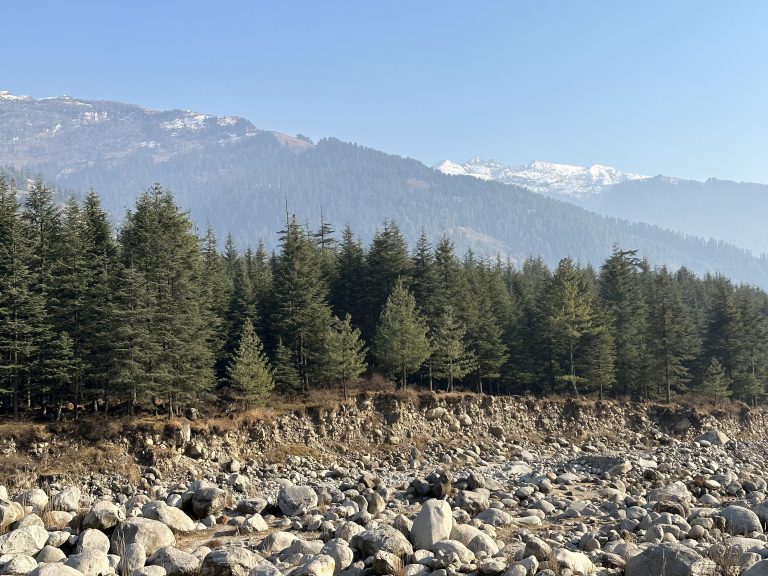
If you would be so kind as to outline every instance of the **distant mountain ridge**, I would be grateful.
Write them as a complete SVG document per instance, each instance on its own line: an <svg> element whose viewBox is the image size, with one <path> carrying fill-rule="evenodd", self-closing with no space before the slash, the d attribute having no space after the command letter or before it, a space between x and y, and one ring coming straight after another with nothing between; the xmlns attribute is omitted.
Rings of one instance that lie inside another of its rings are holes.
<svg viewBox="0 0 768 576"><path fill-rule="evenodd" d="M585 167L539 162L513 168L497 161L474 158L462 164L446 161L438 165L437 169L447 174L472 176L484 180L491 180L524 187L529 190L572 203L603 215L644 222L696 236L729 242L757 253L768 253L768 234L764 232L763 216L768 210L768 185L740 182L711 178L704 182L659 175L652 177L626 173L614 168L598 165Z"/></svg>
<svg viewBox="0 0 768 576"><path fill-rule="evenodd" d="M103 197L105 206L119 220L141 191L157 181L170 188L202 229L211 224L220 239L229 231L241 247L264 240L268 248L276 246L278 232L285 220L286 205L302 221L316 228L321 215L339 229L348 223L368 242L386 219L396 221L412 244L424 228L434 240L445 231L454 241L460 253L469 248L482 257L508 257L517 262L536 254L552 265L565 256L598 265L607 257L613 244L638 249L655 264L684 265L699 273L719 271L733 278L768 286L768 261L722 242L710 242L650 226L604 217L517 186L485 180L446 175L419 162L330 138L312 143L303 138L261 130L243 118L202 114L187 110L156 111L118 102L83 100L70 97L38 99L0 94L0 166L12 166L30 174L40 174L61 189L85 191L92 187ZM643 181L625 180L613 188Z"/></svg>
<svg viewBox="0 0 768 576"><path fill-rule="evenodd" d="M493 160L487 160L477 157L459 165L447 159L436 167L439 171L452 175L468 175L484 180L491 180L523 187L532 191L555 197L583 200L602 193L609 187L627 181L648 179L648 176L626 173L611 167L600 165L586 167L537 161L525 165L513 167Z"/></svg>

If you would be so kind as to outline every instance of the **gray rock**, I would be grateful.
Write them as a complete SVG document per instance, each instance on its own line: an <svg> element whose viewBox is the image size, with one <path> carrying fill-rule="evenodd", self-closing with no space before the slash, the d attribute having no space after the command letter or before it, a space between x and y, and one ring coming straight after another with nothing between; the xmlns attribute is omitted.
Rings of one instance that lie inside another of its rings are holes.
<svg viewBox="0 0 768 576"><path fill-rule="evenodd" d="M169 527L159 521L138 517L121 522L112 534L111 541L111 552L121 556L121 551L133 544L139 544L143 546L148 557L161 547L176 545L176 539Z"/></svg>
<svg viewBox="0 0 768 576"><path fill-rule="evenodd" d="M35 556L46 545L48 538L48 532L42 527L34 525L19 528L1 536L0 537L0 554L21 554L31 556Z"/></svg>
<svg viewBox="0 0 768 576"><path fill-rule="evenodd" d="M488 497L481 493L465 490L459 492L456 498L456 506L466 511L471 515L475 515L483 511L489 507L489 501Z"/></svg>
<svg viewBox="0 0 768 576"><path fill-rule="evenodd" d="M382 549L401 557L408 558L413 554L413 548L411 544L400 531L388 525L384 524L374 529L365 531L353 537L350 543L351 547L357 549L366 556L373 556Z"/></svg>
<svg viewBox="0 0 768 576"><path fill-rule="evenodd" d="M17 502L0 502L0 527L4 528L22 519L25 513L23 507Z"/></svg>
<svg viewBox="0 0 768 576"><path fill-rule="evenodd" d="M33 489L27 490L18 495L14 500L19 503L24 507L30 507L35 514L41 514L47 507L49 500L48 495L42 489L34 488Z"/></svg>
<svg viewBox="0 0 768 576"><path fill-rule="evenodd" d="M43 564L39 565L28 574L28 576L83 576L83 574L77 570L61 563L57 563L55 564Z"/></svg>
<svg viewBox="0 0 768 576"><path fill-rule="evenodd" d="M290 532L277 531L270 534L262 541L259 547L259 551L269 556L270 555L279 553L288 548L298 537Z"/></svg>
<svg viewBox="0 0 768 576"><path fill-rule="evenodd" d="M762 560L757 562L751 566L741 573L741 576L768 576L768 560Z"/></svg>
<svg viewBox="0 0 768 576"><path fill-rule="evenodd" d="M87 550L80 553L69 556L64 564L79 571L85 576L98 576L106 574L110 571L110 564L106 554L100 550Z"/></svg>
<svg viewBox="0 0 768 576"><path fill-rule="evenodd" d="M296 516L304 514L310 509L316 507L318 501L316 492L310 486L281 486L278 495L277 504L283 514L287 516Z"/></svg>
<svg viewBox="0 0 768 576"><path fill-rule="evenodd" d="M66 558L66 554L58 548L47 544L36 556L35 559L40 563L48 563L63 562Z"/></svg>
<svg viewBox="0 0 768 576"><path fill-rule="evenodd" d="M193 495L191 501L193 514L198 518L204 518L209 516L218 514L225 506L227 495L225 491L215 487L207 487L196 490Z"/></svg>
<svg viewBox="0 0 768 576"><path fill-rule="evenodd" d="M313 557L306 563L301 566L292 574L296 574L296 576L333 576L335 572L335 561L331 556L323 554L319 554Z"/></svg>
<svg viewBox="0 0 768 576"><path fill-rule="evenodd" d="M436 542L450 538L453 521L450 505L443 500L431 499L423 503L421 509L414 519L410 535L410 540L417 549L431 549Z"/></svg>
<svg viewBox="0 0 768 576"><path fill-rule="evenodd" d="M351 565L354 560L354 553L347 541L339 538L335 538L326 542L321 550L322 553L332 557L335 562L335 574L337 574Z"/></svg>
<svg viewBox="0 0 768 576"><path fill-rule="evenodd" d="M482 552L489 556L493 556L499 552L499 548L494 539L484 532L480 532L466 545L468 549L472 551L477 556Z"/></svg>
<svg viewBox="0 0 768 576"><path fill-rule="evenodd" d="M201 560L189 553L177 549L173 547L162 547L153 553L145 562L149 565L156 565L161 566L165 569L167 576L195 576L200 568L201 564Z"/></svg>
<svg viewBox="0 0 768 576"><path fill-rule="evenodd" d="M715 565L711 560L705 559L697 552L679 543L667 543L659 545L651 546L642 552L628 559L624 576L706 576L714 573Z"/></svg>
<svg viewBox="0 0 768 576"><path fill-rule="evenodd" d="M257 554L250 551L243 547L235 547L233 548L221 548L213 550L205 556L200 566L200 576L249 576L251 570L257 566L263 559Z"/></svg>
<svg viewBox="0 0 768 576"><path fill-rule="evenodd" d="M564 548L560 548L555 554L555 561L560 568L567 568L574 574L580 576L590 576L596 572L596 568L590 559L585 554L568 550ZM661 572L656 576L660 576L666 573Z"/></svg>
<svg viewBox="0 0 768 576"><path fill-rule="evenodd" d="M374 556L373 567L375 573L381 576L393 576L399 574L403 569L403 562L399 557L391 553L381 550Z"/></svg>
<svg viewBox="0 0 768 576"><path fill-rule="evenodd" d="M720 511L720 515L726 520L726 532L732 535L749 535L755 532L762 532L762 527L758 515L751 510L740 506L731 505Z"/></svg>
<svg viewBox="0 0 768 576"><path fill-rule="evenodd" d="M120 521L124 519L124 514L114 503L106 500L98 500L92 507L83 519L83 528L91 528L101 530L107 530L117 525Z"/></svg>
<svg viewBox="0 0 768 576"><path fill-rule="evenodd" d="M38 562L32 557L27 555L17 554L9 557L3 557L2 561L0 561L0 574L7 575L24 575L36 568Z"/></svg>
<svg viewBox="0 0 768 576"><path fill-rule="evenodd" d="M717 430L711 430L696 438L696 441L699 442L703 441L708 442L712 445L717 446L723 445L729 442L730 438L723 433Z"/></svg>
<svg viewBox="0 0 768 576"><path fill-rule="evenodd" d="M462 564L472 562L475 558L474 553L460 542L446 539L435 543L432 547L436 557L443 558L450 563L457 561Z"/></svg>
<svg viewBox="0 0 768 576"><path fill-rule="evenodd" d="M76 550L79 553L88 550L99 550L105 553L108 553L110 549L110 539L102 532L95 529L86 529L78 535Z"/></svg>
<svg viewBox="0 0 768 576"><path fill-rule="evenodd" d="M146 563L147 557L146 550L142 544L135 543L126 547L121 556L119 567L119 572L122 574L126 574L130 575L144 567Z"/></svg>
<svg viewBox="0 0 768 576"><path fill-rule="evenodd" d="M532 536L527 539L523 555L526 557L534 556L538 561L543 561L547 559L553 550L550 545L540 538Z"/></svg>
<svg viewBox="0 0 768 576"><path fill-rule="evenodd" d="M191 532L195 530L195 522L180 509L175 507L169 506L163 502L159 505L151 508L144 507L143 510L144 517L161 522L170 528L175 532L180 533Z"/></svg>
<svg viewBox="0 0 768 576"><path fill-rule="evenodd" d="M79 488L75 486L67 486L59 492L53 495L50 499L50 508L54 510L70 512L79 512L80 502L82 494Z"/></svg>

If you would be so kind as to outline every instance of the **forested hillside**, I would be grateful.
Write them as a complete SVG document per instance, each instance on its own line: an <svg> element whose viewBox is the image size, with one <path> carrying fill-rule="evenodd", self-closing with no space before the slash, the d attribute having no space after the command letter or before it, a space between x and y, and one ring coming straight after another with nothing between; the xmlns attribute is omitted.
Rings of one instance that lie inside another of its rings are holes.
<svg viewBox="0 0 768 576"><path fill-rule="evenodd" d="M38 181L20 197L10 182L0 178L0 381L5 409L16 413L35 406L58 418L66 402L80 407L95 402L105 413L118 406L123 411L162 406L168 413L215 396L252 404L271 393L298 395L314 389L341 386L377 372L423 387L450 389L460 387L496 393L548 393L621 395L644 398L690 393L755 400L761 397L768 372L768 295L756 287L734 284L724 276L697 277L686 269L657 268L616 246L597 270L564 257L553 270L537 257L520 265L458 253L446 236L433 246L425 235L409 249L396 223L383 223L369 245L363 244L349 227L340 232L327 223L308 230L294 218L283 218L279 249L273 256L262 248L238 248L230 237L222 254L212 231L198 237L194 223L179 209L171 192L157 185L140 196L115 235L96 192L58 206L50 189Z"/></svg>
<svg viewBox="0 0 768 576"><path fill-rule="evenodd" d="M461 253L469 247L483 257L509 256L519 265L531 254L539 255L552 267L565 255L580 263L598 265L615 244L639 250L639 255L674 268L685 266L700 274L720 272L734 279L768 287L768 261L728 244L690 237L649 225L604 217L516 187L443 174L417 161L328 138L314 144L302 138L260 130L243 118L209 116L181 110L159 112L121 103L60 98L38 100L13 96L0 99L0 163L40 174L61 189L99 191L106 210L118 224L138 192L159 181L174 191L177 200L203 228L209 223L220 238L231 232L238 245L255 245L262 239L268 251L279 245L276 222L282 222L287 208L302 223L317 228L322 217L341 226L351 224L364 242L370 242L386 218L397 222L405 238L413 244L424 229L434 243L445 232Z"/></svg>

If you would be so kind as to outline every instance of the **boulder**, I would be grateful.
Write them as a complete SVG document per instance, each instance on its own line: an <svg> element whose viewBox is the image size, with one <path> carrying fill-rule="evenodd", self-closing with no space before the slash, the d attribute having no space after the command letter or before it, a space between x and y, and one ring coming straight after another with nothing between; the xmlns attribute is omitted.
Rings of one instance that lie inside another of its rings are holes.
<svg viewBox="0 0 768 576"><path fill-rule="evenodd" d="M729 442L730 438L725 434L717 430L713 429L703 434L696 438L695 442L705 441L712 445L718 446L723 445Z"/></svg>
<svg viewBox="0 0 768 576"><path fill-rule="evenodd" d="M48 495L42 489L34 488L33 489L27 490L18 495L14 500L19 503L24 507L30 507L35 514L41 514L47 508L49 500Z"/></svg>
<svg viewBox="0 0 768 576"><path fill-rule="evenodd" d="M143 545L135 543L126 547L120 558L119 569L119 574L126 574L130 575L144 567L146 563L147 557L146 551Z"/></svg>
<svg viewBox="0 0 768 576"><path fill-rule="evenodd" d="M24 517L25 513L22 505L17 502L2 502L0 505L0 527L5 528L16 522L20 521Z"/></svg>
<svg viewBox="0 0 768 576"><path fill-rule="evenodd" d="M0 558L0 574L7 575L25 575L34 569L35 569L38 563L35 558L27 555L17 554Z"/></svg>
<svg viewBox="0 0 768 576"><path fill-rule="evenodd" d="M54 564L40 564L26 576L83 576L83 574L77 570L69 566L60 563Z"/></svg>
<svg viewBox="0 0 768 576"><path fill-rule="evenodd" d="M149 565L156 565L164 567L168 576L195 576L199 571L201 564L201 560L189 553L177 549L173 547L162 547L153 553L145 562Z"/></svg>
<svg viewBox="0 0 768 576"><path fill-rule="evenodd" d="M129 546L133 544L139 544L144 547L146 555L150 556L158 549L165 546L176 546L176 540L170 528L161 522L141 517L126 520L120 523L112 534L111 541L111 552L120 555Z"/></svg>
<svg viewBox="0 0 768 576"><path fill-rule="evenodd" d="M53 495L50 499L50 507L52 510L69 512L78 512L80 506L81 492L79 488L75 486L67 486L59 492Z"/></svg>
<svg viewBox="0 0 768 576"><path fill-rule="evenodd" d="M437 558L443 558L445 563L453 563L457 561L462 564L471 563L475 558L474 553L460 542L446 539L434 544L432 548Z"/></svg>
<svg viewBox="0 0 768 576"><path fill-rule="evenodd" d="M259 547L259 551L268 556L279 553L288 548L298 537L290 532L277 531L267 535L262 541Z"/></svg>
<svg viewBox="0 0 768 576"><path fill-rule="evenodd" d="M483 511L489 507L489 498L483 494L476 492L465 490L461 490L456 498L456 506L466 511L473 516Z"/></svg>
<svg viewBox="0 0 768 576"><path fill-rule="evenodd" d="M80 553L69 556L64 564L79 571L85 576L98 576L106 574L110 571L110 564L106 553L99 550L87 550Z"/></svg>
<svg viewBox="0 0 768 576"><path fill-rule="evenodd" d="M762 528L760 519L756 513L749 509L735 505L731 505L720 511L720 515L725 518L726 526L726 532L732 535L737 535L746 536L756 532L762 532Z"/></svg>
<svg viewBox="0 0 768 576"><path fill-rule="evenodd" d="M106 500L98 500L92 507L85 516L83 520L83 528L91 528L104 531L116 526L124 517L123 511L118 508L113 502Z"/></svg>
<svg viewBox="0 0 768 576"><path fill-rule="evenodd" d="M207 487L196 490L193 495L191 500L192 510L194 514L197 518L204 518L208 516L218 514L225 506L227 495L225 491L215 487Z"/></svg>
<svg viewBox="0 0 768 576"><path fill-rule="evenodd" d="M288 486L282 485L278 494L277 504L284 516L296 516L305 514L310 509L316 507L318 501L316 492L309 486Z"/></svg>
<svg viewBox="0 0 768 576"><path fill-rule="evenodd" d="M21 554L31 556L35 556L46 545L48 538L48 532L42 526L33 525L16 529L4 535L0 536L0 554Z"/></svg>
<svg viewBox="0 0 768 576"><path fill-rule="evenodd" d="M292 574L296 574L296 576L333 576L335 572L335 561L331 556L323 554L318 554L310 559L309 561L301 566Z"/></svg>
<svg viewBox="0 0 768 576"><path fill-rule="evenodd" d="M88 550L99 550L105 553L108 553L110 549L110 540L103 532L93 529L86 529L78 535L76 550L79 553Z"/></svg>
<svg viewBox="0 0 768 576"><path fill-rule="evenodd" d="M381 549L401 557L408 558L413 554L413 548L411 544L400 531L388 525L384 524L372 530L367 530L354 536L350 543L351 547L358 550L365 556L374 556Z"/></svg>
<svg viewBox="0 0 768 576"><path fill-rule="evenodd" d="M626 565L625 576L704 576L715 573L715 565L711 560L705 559L696 551L679 543L663 543L665 544L651 546L638 554L629 558Z"/></svg>
<svg viewBox="0 0 768 576"><path fill-rule="evenodd" d="M453 519L450 505L443 500L431 499L423 503L419 512L414 519L410 535L410 540L417 549L424 549L431 550L433 545L439 541L449 539L453 523Z"/></svg>
<svg viewBox="0 0 768 576"><path fill-rule="evenodd" d="M257 554L250 551L243 547L235 547L233 548L221 548L213 550L206 555L201 564L199 572L200 576L249 576L251 570L264 560Z"/></svg>
<svg viewBox="0 0 768 576"><path fill-rule="evenodd" d="M338 574L342 570L344 570L350 566L354 560L354 553L347 541L339 538L335 538L326 542L320 552L333 558L335 563L334 574Z"/></svg>
<svg viewBox="0 0 768 576"><path fill-rule="evenodd" d="M561 548L555 554L554 560L559 568L567 568L574 574L580 576L592 576L596 571L596 567L586 555L580 552L576 552ZM659 573L659 576L664 573Z"/></svg>
<svg viewBox="0 0 768 576"><path fill-rule="evenodd" d="M757 562L745 570L746 571L741 572L741 576L768 576L768 559L764 560L761 560Z"/></svg>
<svg viewBox="0 0 768 576"><path fill-rule="evenodd" d="M47 544L35 557L36 561L40 563L48 563L63 562L66 558L66 554L59 548ZM0 573L2 573L1 568Z"/></svg>
<svg viewBox="0 0 768 576"><path fill-rule="evenodd" d="M144 517L161 522L170 528L175 532L180 533L190 532L195 530L195 522L181 509L162 503L158 506L149 508L144 507Z"/></svg>

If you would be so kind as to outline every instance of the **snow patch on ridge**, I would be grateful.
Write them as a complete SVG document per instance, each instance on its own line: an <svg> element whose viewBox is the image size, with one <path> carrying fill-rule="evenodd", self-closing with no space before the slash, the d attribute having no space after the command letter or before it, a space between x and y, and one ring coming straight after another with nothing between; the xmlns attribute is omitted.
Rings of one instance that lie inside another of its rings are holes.
<svg viewBox="0 0 768 576"><path fill-rule="evenodd" d="M625 181L650 178L646 176L622 172L614 168L598 164L588 167L535 161L527 165L512 167L493 160L487 160L480 158L474 158L463 164L458 164L448 160L435 167L441 172L453 175L466 175L485 180L492 180L523 187L535 192L553 196L565 196L577 199L584 199L600 193L609 187Z"/></svg>

